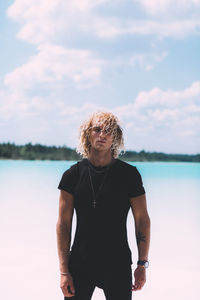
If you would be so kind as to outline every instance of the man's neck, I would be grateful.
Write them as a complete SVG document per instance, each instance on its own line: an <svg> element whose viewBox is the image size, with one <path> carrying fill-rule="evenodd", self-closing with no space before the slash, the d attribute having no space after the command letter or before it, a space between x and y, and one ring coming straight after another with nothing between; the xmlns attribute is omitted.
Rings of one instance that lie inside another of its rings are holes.
<svg viewBox="0 0 200 300"><path fill-rule="evenodd" d="M90 153L88 157L88 159L93 165L98 167L99 166L105 166L110 164L113 160L113 158L110 152L108 153Z"/></svg>

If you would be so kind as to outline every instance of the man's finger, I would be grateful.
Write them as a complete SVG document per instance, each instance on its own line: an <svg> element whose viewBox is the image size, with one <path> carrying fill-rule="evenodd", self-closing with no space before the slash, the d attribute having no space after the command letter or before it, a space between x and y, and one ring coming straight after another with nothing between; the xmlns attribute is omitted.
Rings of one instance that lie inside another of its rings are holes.
<svg viewBox="0 0 200 300"><path fill-rule="evenodd" d="M67 297L73 297L75 295L73 294L68 291L65 292L63 292L64 296Z"/></svg>
<svg viewBox="0 0 200 300"><path fill-rule="evenodd" d="M132 288L133 291L139 290L143 287L144 283L143 285L142 282L136 282L133 286L133 290Z"/></svg>
<svg viewBox="0 0 200 300"><path fill-rule="evenodd" d="M73 295L69 293L69 292L65 290L66 291L63 291L64 298L65 297L72 297Z"/></svg>
<svg viewBox="0 0 200 300"><path fill-rule="evenodd" d="M70 295L74 295L75 291L74 290L73 284L71 284L67 286L68 292Z"/></svg>
<svg viewBox="0 0 200 300"><path fill-rule="evenodd" d="M138 290L139 285L138 284L134 284L133 287L132 291L133 290L134 291Z"/></svg>
<svg viewBox="0 0 200 300"><path fill-rule="evenodd" d="M73 284L69 284L67 288L68 288L69 291L73 293L74 291L74 289Z"/></svg>
<svg viewBox="0 0 200 300"><path fill-rule="evenodd" d="M144 286L145 282L146 281L142 281L141 284L141 288Z"/></svg>
<svg viewBox="0 0 200 300"><path fill-rule="evenodd" d="M74 296L74 291L73 293L69 287L69 284L66 288L66 286L62 288L62 291L65 297L70 297Z"/></svg>

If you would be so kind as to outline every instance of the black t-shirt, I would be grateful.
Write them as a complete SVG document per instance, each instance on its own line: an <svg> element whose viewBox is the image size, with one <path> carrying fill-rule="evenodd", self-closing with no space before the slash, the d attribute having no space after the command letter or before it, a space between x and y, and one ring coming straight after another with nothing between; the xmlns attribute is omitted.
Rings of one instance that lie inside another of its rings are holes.
<svg viewBox="0 0 200 300"><path fill-rule="evenodd" d="M128 244L126 223L127 221L127 215L130 208L130 197L136 197L145 193L141 176L136 167L118 159L114 159L110 165L102 167L96 167L87 159L82 159L68 169L63 174L60 182L58 188L73 194L74 198L74 206L77 218L77 223L75 235L71 251L72 254L78 258L80 263L86 263L95 266L99 265L105 267L123 264L132 264L132 255ZM94 194L97 195L95 209L93 202L94 198ZM93 194L89 173L90 173L94 190ZM98 189L103 181L102 191L98 192Z"/></svg>

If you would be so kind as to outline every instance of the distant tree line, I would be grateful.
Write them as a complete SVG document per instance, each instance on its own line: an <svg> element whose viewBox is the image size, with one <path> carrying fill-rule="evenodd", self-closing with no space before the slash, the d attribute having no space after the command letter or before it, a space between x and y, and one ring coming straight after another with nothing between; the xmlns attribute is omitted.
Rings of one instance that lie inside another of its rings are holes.
<svg viewBox="0 0 200 300"><path fill-rule="evenodd" d="M60 147L52 146L47 146L39 144L32 145L32 143L30 143L23 145L16 145L13 143L1 143L0 146L0 159L13 159L34 160L79 160L80 156L72 149L65 146Z"/></svg>
<svg viewBox="0 0 200 300"><path fill-rule="evenodd" d="M185 154L168 154L160 152L147 152L143 150L139 152L131 151L126 151L126 152L123 156L122 154L122 159L129 161L156 161L181 162L200 162L200 154L193 155Z"/></svg>
<svg viewBox="0 0 200 300"><path fill-rule="evenodd" d="M32 142L24 145L16 145L13 143L0 143L0 159L13 159L18 160L16 159L31 160L72 160L76 161L82 159L82 158L75 150L70 148L66 146L47 146L39 144L32 145ZM190 162L200 162L200 154L193 155L185 154L168 154L160 152L147 152L143 150L139 152L133 151L127 151L119 156L120 159L128 161L153 161Z"/></svg>

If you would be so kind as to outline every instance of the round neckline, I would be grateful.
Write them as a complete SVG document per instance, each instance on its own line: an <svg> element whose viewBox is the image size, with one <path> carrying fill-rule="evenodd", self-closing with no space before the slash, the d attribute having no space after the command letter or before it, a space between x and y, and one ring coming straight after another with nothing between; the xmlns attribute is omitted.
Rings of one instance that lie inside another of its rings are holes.
<svg viewBox="0 0 200 300"><path fill-rule="evenodd" d="M115 164L115 163L117 159L113 159L108 165L102 166L97 166L93 165L89 159L87 157L87 161L90 166L94 169L98 171L103 171L108 169L111 165Z"/></svg>

